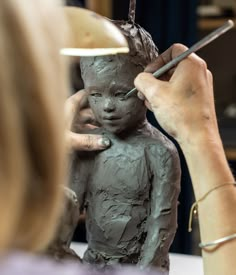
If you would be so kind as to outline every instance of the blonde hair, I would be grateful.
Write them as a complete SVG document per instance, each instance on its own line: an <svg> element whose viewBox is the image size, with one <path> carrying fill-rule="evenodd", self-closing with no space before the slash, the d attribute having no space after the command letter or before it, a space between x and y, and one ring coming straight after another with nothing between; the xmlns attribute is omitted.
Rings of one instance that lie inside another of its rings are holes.
<svg viewBox="0 0 236 275"><path fill-rule="evenodd" d="M64 63L58 49L62 46L64 33L64 22L55 1L49 0L0 0L0 7L0 149L0 251L3 252L7 249L17 248L29 250L39 250L45 247L52 236L54 232L57 218L60 212L61 195L63 189L58 186L64 181L64 136L63 107L64 95L67 88Z"/></svg>

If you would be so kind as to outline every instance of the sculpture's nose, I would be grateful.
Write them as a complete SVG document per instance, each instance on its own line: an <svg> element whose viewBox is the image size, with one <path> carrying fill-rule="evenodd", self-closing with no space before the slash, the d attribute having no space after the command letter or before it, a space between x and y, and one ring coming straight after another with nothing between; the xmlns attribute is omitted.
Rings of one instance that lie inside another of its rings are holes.
<svg viewBox="0 0 236 275"><path fill-rule="evenodd" d="M107 112L113 112L115 109L115 105L112 99L110 98L106 98L104 102L104 111Z"/></svg>

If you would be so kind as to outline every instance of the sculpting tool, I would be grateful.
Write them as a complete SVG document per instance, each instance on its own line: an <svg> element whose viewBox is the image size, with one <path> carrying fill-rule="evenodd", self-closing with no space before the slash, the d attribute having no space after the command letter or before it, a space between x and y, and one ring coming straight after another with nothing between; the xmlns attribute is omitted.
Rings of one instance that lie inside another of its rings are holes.
<svg viewBox="0 0 236 275"><path fill-rule="evenodd" d="M169 70L175 66L180 62L187 57L192 53L197 51L210 43L223 34L229 30L234 26L234 22L232 20L228 20L227 22L206 36L191 47L187 50L166 64L155 72L153 74L154 78L158 78ZM125 97L126 99L135 92L137 92L137 88L134 88L128 92Z"/></svg>

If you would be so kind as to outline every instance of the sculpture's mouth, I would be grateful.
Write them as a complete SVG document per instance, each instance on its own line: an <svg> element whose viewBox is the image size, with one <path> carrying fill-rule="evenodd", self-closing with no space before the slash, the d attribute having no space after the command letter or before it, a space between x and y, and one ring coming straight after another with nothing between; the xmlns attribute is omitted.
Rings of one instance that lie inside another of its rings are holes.
<svg viewBox="0 0 236 275"><path fill-rule="evenodd" d="M108 122L111 121L116 121L122 119L120 117L116 116L105 116L101 119L104 119L102 120Z"/></svg>

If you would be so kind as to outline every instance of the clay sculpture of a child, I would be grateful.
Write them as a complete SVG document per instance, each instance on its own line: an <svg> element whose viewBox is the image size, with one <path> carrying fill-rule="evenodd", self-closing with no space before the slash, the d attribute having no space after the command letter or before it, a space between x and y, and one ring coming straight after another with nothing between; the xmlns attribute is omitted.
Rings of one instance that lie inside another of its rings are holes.
<svg viewBox="0 0 236 275"><path fill-rule="evenodd" d="M96 134L103 134L111 140L111 148L100 152L77 152L73 162L71 174L71 187L78 197L81 211L86 210L86 224L88 247L83 259L84 262L98 265L102 267L119 264L136 264L142 268L154 266L165 273L169 268L169 259L168 252L177 228L177 203L180 187L180 166L177 150L170 140L159 131L148 123L146 119L146 108L143 102L134 94L128 98L124 96L133 87L135 77L159 54L149 34L138 25L133 22L114 21L128 40L130 51L129 55L122 55L99 57L87 57L81 58L81 71L90 106L100 127L90 132Z"/></svg>

